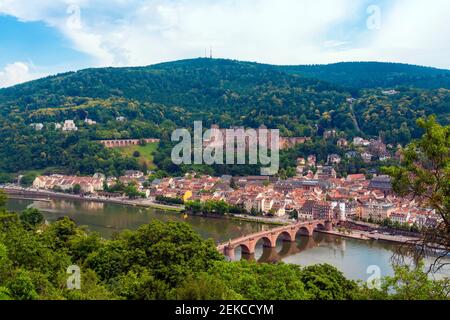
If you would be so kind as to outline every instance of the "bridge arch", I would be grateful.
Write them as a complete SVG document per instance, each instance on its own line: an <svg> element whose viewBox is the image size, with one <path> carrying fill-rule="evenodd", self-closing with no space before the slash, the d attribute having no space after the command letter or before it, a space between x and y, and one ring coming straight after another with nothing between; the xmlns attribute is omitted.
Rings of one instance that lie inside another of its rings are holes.
<svg viewBox="0 0 450 320"><path fill-rule="evenodd" d="M283 231L276 235L275 242L279 240L277 239L281 239L284 242L291 242L295 241L295 235L294 233L294 237L291 232L287 231Z"/></svg>
<svg viewBox="0 0 450 320"><path fill-rule="evenodd" d="M232 261L236 260L236 249L239 248L240 250L241 256L241 260L245 255L249 256L253 254L250 247L245 243L240 243L242 244L237 244L236 246L228 247L228 246L223 248L223 254L227 257Z"/></svg>
<svg viewBox="0 0 450 320"><path fill-rule="evenodd" d="M301 228L300 226L296 232L296 237L300 235L301 236L312 236L312 230L306 226L301 226Z"/></svg>
<svg viewBox="0 0 450 320"><path fill-rule="evenodd" d="M263 243L263 247L265 247L270 248L275 247L276 244L274 242L269 236L262 236L256 239L255 238L253 251L254 253L254 250L258 244L259 243L260 243L262 239Z"/></svg>
<svg viewBox="0 0 450 320"><path fill-rule="evenodd" d="M252 247L251 249L247 244L243 243L242 243L238 245L233 249L236 250L234 249L239 248L241 249L241 253L244 254L251 254L255 251L252 251Z"/></svg>
<svg viewBox="0 0 450 320"><path fill-rule="evenodd" d="M326 230L326 228L324 224L320 223L318 223L314 229L317 230Z"/></svg>

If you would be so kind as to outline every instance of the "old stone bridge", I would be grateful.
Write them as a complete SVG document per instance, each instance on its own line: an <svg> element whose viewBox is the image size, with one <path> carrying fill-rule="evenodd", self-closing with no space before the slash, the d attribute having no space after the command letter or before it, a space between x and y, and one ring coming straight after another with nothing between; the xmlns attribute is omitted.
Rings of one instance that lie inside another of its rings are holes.
<svg viewBox="0 0 450 320"><path fill-rule="evenodd" d="M235 249L241 246L242 254L249 255L254 255L255 251L256 245L262 239L264 247L275 248L278 239L280 238L284 241L295 242L297 234L311 236L313 235L314 230L325 230L330 231L333 225L332 221L318 220L313 221L299 222L297 223L279 227L245 236L239 238L233 239L226 243L220 244L217 248L217 250L234 261L235 255Z"/></svg>

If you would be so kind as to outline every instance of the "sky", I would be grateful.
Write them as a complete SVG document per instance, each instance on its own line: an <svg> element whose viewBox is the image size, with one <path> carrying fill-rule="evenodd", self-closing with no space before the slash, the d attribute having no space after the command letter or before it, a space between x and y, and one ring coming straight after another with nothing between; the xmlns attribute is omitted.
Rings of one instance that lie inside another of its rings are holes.
<svg viewBox="0 0 450 320"><path fill-rule="evenodd" d="M91 67L116 66L139 66L174 60L209 56L211 50L213 57L276 64L319 64L346 61L381 61L408 63L450 69L450 1L444 0L92 0L0 0L0 87L6 87L48 75Z"/></svg>

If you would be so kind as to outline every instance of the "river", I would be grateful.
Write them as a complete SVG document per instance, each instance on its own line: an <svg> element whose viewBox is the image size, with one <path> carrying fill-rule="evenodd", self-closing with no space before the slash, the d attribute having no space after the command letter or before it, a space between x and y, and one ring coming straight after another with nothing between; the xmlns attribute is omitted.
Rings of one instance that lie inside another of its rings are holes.
<svg viewBox="0 0 450 320"><path fill-rule="evenodd" d="M189 223L196 232L206 239L211 238L217 243L248 234L272 228L261 223L191 216L186 219L179 213L150 208L141 208L117 204L88 201L68 200L58 200L40 201L9 199L7 206L8 210L18 212L28 207L36 208L42 211L46 220L54 221L60 217L67 216L73 219L77 224L86 226L89 230L99 232L104 238L111 238L113 234L125 229L133 230L155 219L163 221L183 221ZM277 247L273 249L263 248L262 242L258 243L254 257L243 257L249 259L254 259L261 262L282 261L289 263L301 265L309 265L321 263L328 263L335 266L344 273L346 277L356 280L366 280L375 270L379 271L381 276L392 275L391 258L396 248L395 244L379 241L367 241L343 238L326 234L315 233L313 237L299 237L295 243L277 241ZM450 276L450 267L437 273L435 277ZM235 256L240 260L241 256L238 248Z"/></svg>

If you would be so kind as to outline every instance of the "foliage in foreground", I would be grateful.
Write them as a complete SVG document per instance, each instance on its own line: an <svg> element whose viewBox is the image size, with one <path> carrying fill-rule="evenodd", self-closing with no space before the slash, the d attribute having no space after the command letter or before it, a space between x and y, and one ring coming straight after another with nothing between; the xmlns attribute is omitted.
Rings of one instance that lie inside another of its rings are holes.
<svg viewBox="0 0 450 320"><path fill-rule="evenodd" d="M2 210L0 214L0 299L256 299L308 299L331 300L358 299L447 299L449 294L449 281L430 281L422 271L399 269L395 277L384 279L379 291L345 278L341 272L329 265L318 265L306 267L281 263L275 264L260 264L244 261L229 263L216 251L213 241L205 241L185 223L155 221L141 227L136 231L123 231L111 240L104 240L97 234L88 234L68 218L61 219L50 225L44 225L38 211L28 210L19 215ZM69 275L66 271L72 264L81 268L81 290L68 290L66 285Z"/></svg>
<svg viewBox="0 0 450 320"><path fill-rule="evenodd" d="M427 247L440 247L441 255L435 263L439 268L448 263L444 259L450 252L450 126L441 126L436 120L434 116L427 119L420 119L417 123L424 131L424 135L419 139L412 142L402 151L403 158L399 166L384 168L384 171L393 177L393 186L395 191L401 196L414 197L422 207L433 209L440 219L436 225L427 226L422 229L422 241L420 254L425 254Z"/></svg>

